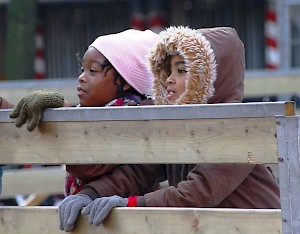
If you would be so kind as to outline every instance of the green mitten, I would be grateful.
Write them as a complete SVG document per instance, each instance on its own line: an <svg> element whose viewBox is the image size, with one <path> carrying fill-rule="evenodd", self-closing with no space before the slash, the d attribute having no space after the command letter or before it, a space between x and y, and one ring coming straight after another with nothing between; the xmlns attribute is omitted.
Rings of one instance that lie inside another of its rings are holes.
<svg viewBox="0 0 300 234"><path fill-rule="evenodd" d="M32 131L39 123L41 118L42 112L45 108L55 108L62 107L64 103L64 96L60 93L56 92L42 91L35 91L22 98L17 105L9 115L12 118L17 118L15 123L16 127L20 127L25 124L28 119L27 130Z"/></svg>

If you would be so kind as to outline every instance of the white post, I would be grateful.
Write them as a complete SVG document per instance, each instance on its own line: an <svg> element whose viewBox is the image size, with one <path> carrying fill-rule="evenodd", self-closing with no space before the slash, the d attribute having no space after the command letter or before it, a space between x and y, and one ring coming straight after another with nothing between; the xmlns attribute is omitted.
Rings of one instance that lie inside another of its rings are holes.
<svg viewBox="0 0 300 234"><path fill-rule="evenodd" d="M279 175L280 192L281 202L282 228L282 234L294 234L299 233L300 227L300 178L299 147L299 130L300 121L299 117L277 117L277 133L278 153Z"/></svg>

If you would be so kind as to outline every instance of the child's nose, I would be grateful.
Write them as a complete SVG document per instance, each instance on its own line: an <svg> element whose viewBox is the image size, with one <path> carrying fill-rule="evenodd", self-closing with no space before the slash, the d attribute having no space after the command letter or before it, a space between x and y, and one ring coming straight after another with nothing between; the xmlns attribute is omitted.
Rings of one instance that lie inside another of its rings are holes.
<svg viewBox="0 0 300 234"><path fill-rule="evenodd" d="M78 77L78 81L81 82L86 82L86 77L85 79L84 70Z"/></svg>
<svg viewBox="0 0 300 234"><path fill-rule="evenodd" d="M175 80L173 74L172 76L172 72L167 78L166 82L168 83L166 84L171 84L175 83Z"/></svg>

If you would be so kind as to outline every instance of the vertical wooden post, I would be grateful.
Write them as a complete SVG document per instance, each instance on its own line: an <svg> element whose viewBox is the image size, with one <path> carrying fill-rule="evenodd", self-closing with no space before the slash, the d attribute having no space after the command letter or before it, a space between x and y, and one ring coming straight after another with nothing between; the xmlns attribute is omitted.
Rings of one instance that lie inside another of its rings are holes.
<svg viewBox="0 0 300 234"><path fill-rule="evenodd" d="M37 10L37 0L12 0L8 2L7 11L7 20L6 43L5 68L5 78L8 80L13 80L30 79L34 78L34 56L35 46L34 41Z"/></svg>
<svg viewBox="0 0 300 234"><path fill-rule="evenodd" d="M299 233L300 227L300 205L299 201L300 193L300 165L299 156L300 154L299 149L300 121L299 117L277 117L277 132L278 154L279 177L281 204L282 228L282 234L294 234Z"/></svg>

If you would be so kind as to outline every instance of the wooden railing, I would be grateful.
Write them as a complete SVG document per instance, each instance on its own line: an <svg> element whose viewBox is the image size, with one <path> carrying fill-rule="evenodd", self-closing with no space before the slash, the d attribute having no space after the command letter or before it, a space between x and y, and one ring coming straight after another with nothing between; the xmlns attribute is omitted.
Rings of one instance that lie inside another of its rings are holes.
<svg viewBox="0 0 300 234"><path fill-rule="evenodd" d="M300 229L300 208L299 199L300 195L299 144L299 118L295 114L294 102L275 102L270 103L224 104L169 106L110 107L102 108L62 108L45 110L42 123L34 132L28 132L25 126L17 130L12 119L8 117L9 110L0 110L0 145L1 153L0 164L49 164L102 163L222 163L279 164L279 175L282 210L273 209L167 208L115 208L102 225L96 228L88 223L86 217L80 217L73 233L224 233L258 233L297 233ZM1 220L0 233L62 233L58 228L58 218L57 207L42 207L0 207Z"/></svg>

